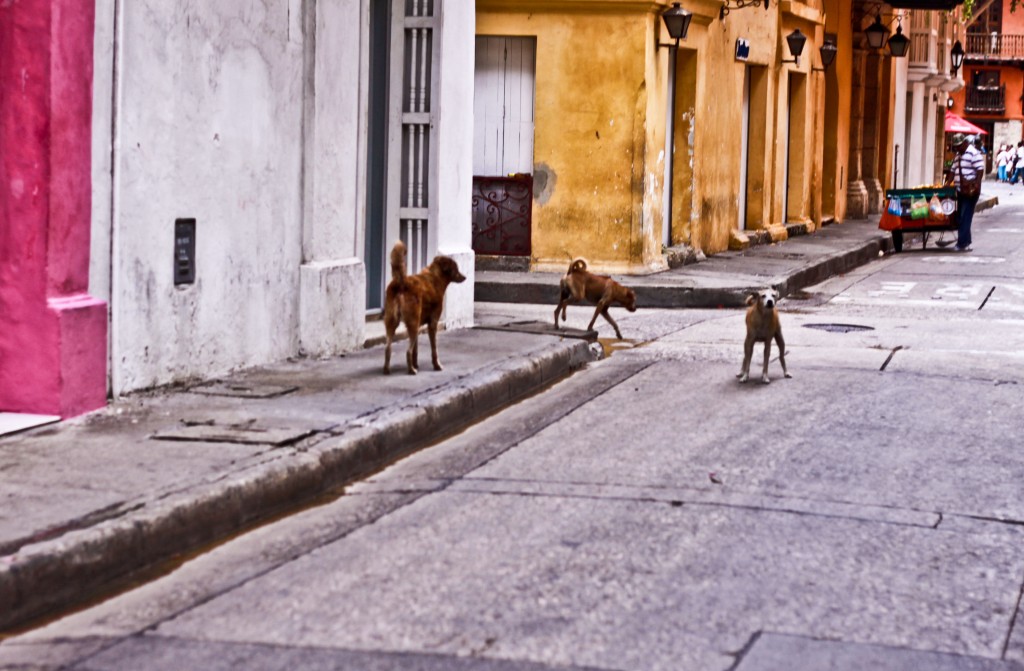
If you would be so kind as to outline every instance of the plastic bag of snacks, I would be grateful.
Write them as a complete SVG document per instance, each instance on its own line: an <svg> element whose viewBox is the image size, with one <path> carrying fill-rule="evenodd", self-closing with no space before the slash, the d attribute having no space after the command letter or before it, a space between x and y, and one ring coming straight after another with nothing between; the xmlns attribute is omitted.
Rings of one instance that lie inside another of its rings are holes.
<svg viewBox="0 0 1024 671"><path fill-rule="evenodd" d="M922 196L918 196L913 198L911 206L911 218L915 220L927 218L928 214L928 202L926 198Z"/></svg>
<svg viewBox="0 0 1024 671"><path fill-rule="evenodd" d="M937 195L933 195L929 202L928 213L928 219L932 221L945 221L947 217L945 213L941 202Z"/></svg>
<svg viewBox="0 0 1024 671"><path fill-rule="evenodd" d="M902 207L899 198L895 197L891 197L888 202L888 206L887 209L888 213L898 216L902 215Z"/></svg>

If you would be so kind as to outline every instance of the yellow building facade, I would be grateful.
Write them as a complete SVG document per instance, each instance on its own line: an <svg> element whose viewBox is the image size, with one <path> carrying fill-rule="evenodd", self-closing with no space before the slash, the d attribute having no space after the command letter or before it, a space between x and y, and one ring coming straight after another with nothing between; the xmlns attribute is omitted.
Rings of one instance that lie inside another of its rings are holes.
<svg viewBox="0 0 1024 671"><path fill-rule="evenodd" d="M720 0L685 0L681 5L694 15L686 38L673 50L661 17L669 3L601 0L478 0L476 36L507 36L535 40L535 62L532 158L534 182L530 268L537 270L563 270L572 257L582 256L606 272L639 273L664 269L666 246L687 245L709 254L724 251L745 232L768 230L776 240L786 237L786 223L803 223L813 232L827 219L843 220L846 209L849 154L852 56L849 0L772 1L724 13ZM786 37L797 30L807 38L799 64L793 61ZM837 44L837 61L822 72L819 48L827 39ZM674 141L665 143L669 127ZM674 56L674 82L669 81Z"/></svg>

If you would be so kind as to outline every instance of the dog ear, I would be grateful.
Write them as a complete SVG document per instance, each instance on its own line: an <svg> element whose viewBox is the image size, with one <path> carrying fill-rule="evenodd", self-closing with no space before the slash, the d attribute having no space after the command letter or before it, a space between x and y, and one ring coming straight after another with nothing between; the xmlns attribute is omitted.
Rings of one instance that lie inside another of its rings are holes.
<svg viewBox="0 0 1024 671"><path fill-rule="evenodd" d="M755 304L758 300L758 296L755 292L748 295L746 301L746 305L750 306Z"/></svg>

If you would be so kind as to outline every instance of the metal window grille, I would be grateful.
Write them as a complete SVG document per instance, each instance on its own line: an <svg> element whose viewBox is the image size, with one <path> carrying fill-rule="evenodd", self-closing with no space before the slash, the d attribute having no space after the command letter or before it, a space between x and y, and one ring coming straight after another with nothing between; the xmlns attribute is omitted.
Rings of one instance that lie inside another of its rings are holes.
<svg viewBox="0 0 1024 671"><path fill-rule="evenodd" d="M438 19L435 10L435 0L399 0L404 8L401 31L401 60L400 114L399 142L400 164L394 167L399 172L393 184L397 190L398 212L398 235L406 244L409 250L409 272L417 272L428 263L428 249L431 245L432 167L432 139L435 113L433 99L436 76L436 56Z"/></svg>

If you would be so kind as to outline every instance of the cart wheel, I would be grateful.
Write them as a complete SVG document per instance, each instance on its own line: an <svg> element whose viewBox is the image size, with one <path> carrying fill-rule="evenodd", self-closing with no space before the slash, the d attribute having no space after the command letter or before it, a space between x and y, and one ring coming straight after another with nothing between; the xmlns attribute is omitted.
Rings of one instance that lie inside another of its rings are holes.
<svg viewBox="0 0 1024 671"><path fill-rule="evenodd" d="M898 253L902 251L903 245L903 235L902 231L893 230L891 233L895 252Z"/></svg>

